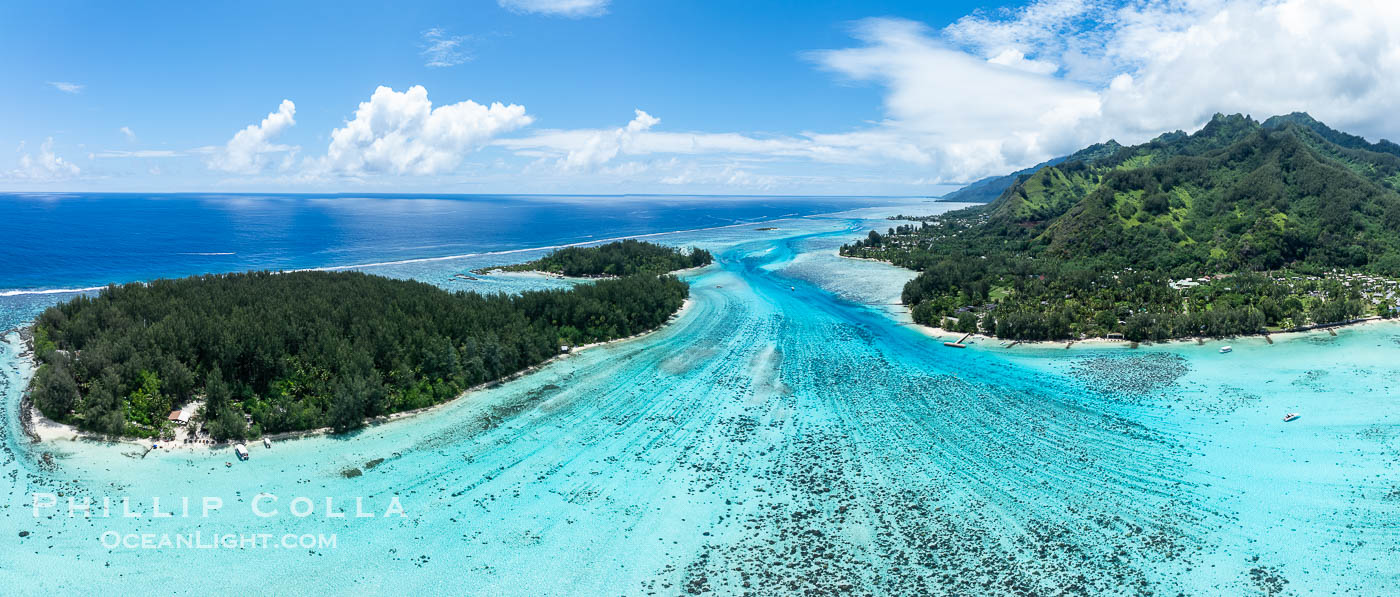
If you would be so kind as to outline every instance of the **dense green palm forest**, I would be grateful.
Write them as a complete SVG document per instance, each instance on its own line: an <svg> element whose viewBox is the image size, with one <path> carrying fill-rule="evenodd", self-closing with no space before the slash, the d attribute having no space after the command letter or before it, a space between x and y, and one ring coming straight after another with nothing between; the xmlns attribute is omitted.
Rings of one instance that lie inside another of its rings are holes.
<svg viewBox="0 0 1400 597"><path fill-rule="evenodd" d="M883 259L921 272L904 290L903 298L917 322L1015 339L1038 340L1121 334L1132 340L1231 335L1347 321L1367 315L1393 316L1400 305L1400 147L1387 141L1373 143L1329 128L1304 114L1290 114L1260 123L1244 116L1219 116L1193 135L1175 131L1133 148L1105 143L1020 177L990 205L952 212L917 225L905 225L843 247L842 254Z"/></svg>
<svg viewBox="0 0 1400 597"><path fill-rule="evenodd" d="M628 239L594 247L569 247L556 250L538 260L500 267L509 271L541 271L576 277L625 276L643 273L661 273L706 265L712 262L712 255L704 249L692 248L687 251L632 239ZM478 272L488 271L494 268L481 268Z"/></svg>
<svg viewBox="0 0 1400 597"><path fill-rule="evenodd" d="M617 339L658 327L682 305L689 288L674 276L645 273L558 290L487 296L442 290L431 285L352 272L258 272L204 276L107 287L94 296L77 298L44 311L34 325L35 352L41 364L30 387L33 404L48 417L108 435L149 436L158 433L171 409L201 397L205 402L203 418L212 435L219 439L327 427L343 432L361 425L366 418L428 406L450 400L469 387L506 377L559 354L561 346Z"/></svg>

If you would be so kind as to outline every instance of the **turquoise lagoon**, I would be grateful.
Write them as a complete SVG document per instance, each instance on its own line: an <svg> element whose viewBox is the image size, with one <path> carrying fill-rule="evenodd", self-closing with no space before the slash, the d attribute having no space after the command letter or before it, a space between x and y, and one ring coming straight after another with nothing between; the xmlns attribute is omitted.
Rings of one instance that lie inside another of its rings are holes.
<svg viewBox="0 0 1400 597"><path fill-rule="evenodd" d="M0 456L0 591L7 595L67 593L98 589L111 594L275 593L280 594L791 594L809 591L887 594L1388 594L1400 583L1400 327L1382 324L1317 334L1232 341L1234 353L1220 355L1217 343L1150 346L1002 347L995 342L954 350L910 328L896 303L906 270L836 257L834 250L905 206L779 220L773 232L742 226L655 236L661 242L707 246L719 263L684 276L692 287L692 308L659 332L559 359L537 372L421 414L351 434L251 446L252 460L237 463L229 452L155 451L91 442L30 443L16 423L20 393L30 371L11 342L2 350L3 452ZM477 258L378 265L367 270L459 288L515 290L559 282L528 278L461 280L453 275L500 258ZM273 546L108 548L107 537L251 536L266 533ZM127 499L139 517L68 517L65 499ZM335 546L277 545L288 535L334 535ZM6 307L29 314L55 298L34 296ZM306 518L289 512L303 496L316 507ZM35 515L34 494L62 496ZM198 511L205 496L223 500L206 518ZM173 517L152 518L154 499ZM193 501L189 517L180 513L181 498ZM1304 414L1285 425L1284 412Z"/></svg>

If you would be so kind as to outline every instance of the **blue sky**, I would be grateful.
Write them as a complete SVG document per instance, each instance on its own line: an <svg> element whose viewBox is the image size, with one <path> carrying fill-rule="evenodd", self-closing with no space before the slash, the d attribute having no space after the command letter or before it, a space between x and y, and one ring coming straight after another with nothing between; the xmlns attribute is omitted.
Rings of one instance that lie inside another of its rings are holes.
<svg viewBox="0 0 1400 597"><path fill-rule="evenodd" d="M0 190L643 193L938 194L960 182L1025 166L1107 138L1138 142L1164 130L1199 127L1215 110L1269 115L1299 109L1369 137L1394 136L1400 20L1392 3L1332 0L1040 0L1029 2L776 2L597 0L479 0L435 3L33 3L0 8L4 127L0 133Z"/></svg>

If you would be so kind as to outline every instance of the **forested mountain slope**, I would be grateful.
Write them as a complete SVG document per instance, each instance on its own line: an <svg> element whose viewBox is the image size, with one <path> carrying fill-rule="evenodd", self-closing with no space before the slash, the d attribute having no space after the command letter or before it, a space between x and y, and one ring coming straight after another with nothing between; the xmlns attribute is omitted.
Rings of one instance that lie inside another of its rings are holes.
<svg viewBox="0 0 1400 597"><path fill-rule="evenodd" d="M1385 286L1400 274L1400 147L1387 141L1375 143L1330 128L1302 113L1258 122L1244 115L1217 116L1197 133L1171 132L1145 143L1042 168L1020 180L989 205L955 212L922 227L903 227L887 237L870 238L843 249L844 254L883 258L924 272L906 288L905 299L922 322L980 329L1002 336L1033 339L1124 333L1140 339L1241 333L1389 313L1397 302ZM1232 283L1193 285L1223 275L1235 278ZM1376 277L1375 282L1349 283L1346 276ZM1170 288L1168 282L1193 278L1187 288Z"/></svg>
<svg viewBox="0 0 1400 597"><path fill-rule="evenodd" d="M1111 140L1105 143L1097 144L1068 156L1064 156L1052 159L1032 167L1005 175L983 178L938 199L947 202L989 203L1000 197L1006 190L1028 176L1046 167L1060 164L1066 162L1092 160L1112 153L1122 147L1116 142Z"/></svg>

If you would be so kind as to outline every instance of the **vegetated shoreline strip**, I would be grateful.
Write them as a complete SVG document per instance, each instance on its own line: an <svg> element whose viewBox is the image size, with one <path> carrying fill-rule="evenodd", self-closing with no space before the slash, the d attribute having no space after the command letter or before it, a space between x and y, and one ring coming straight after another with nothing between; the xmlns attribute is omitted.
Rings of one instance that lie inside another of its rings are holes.
<svg viewBox="0 0 1400 597"><path fill-rule="evenodd" d="M964 342L970 348L978 347L977 342L993 343L982 348L1008 349L1019 346L1029 349L1068 349L1074 347L1113 347L1118 346L1135 347L1139 345L1153 345L1168 346L1180 344L1196 344L1206 341L1221 341L1233 338L1267 337L1271 340L1277 337L1304 336L1335 330L1357 328L1368 325L1385 324L1400 325L1400 320L1370 316L1349 321L1325 324L1315 324L1272 332L1217 337L1207 336L1174 338L1155 341L1131 341L1121 338L1109 338L1100 336L1069 340L1038 340L1030 341L1001 338L980 333L965 333L908 321L907 326L931 338L941 341L948 341L966 337L975 342ZM867 261L878 261L865 258L856 258Z"/></svg>
<svg viewBox="0 0 1400 597"><path fill-rule="evenodd" d="M425 283L352 272L307 272L224 274L110 287L95 297L83 296L45 311L35 323L33 346L38 367L30 386L34 405L48 417L108 436L162 437L169 440L172 431L165 417L171 408L202 397L204 404L196 418L216 440L320 429L346 431L376 418L448 402L469 390L505 380L544 364L566 347L623 339L659 328L682 308L689 295L687 284L664 271L631 268L628 276L564 290L530 291L516 295L485 295L447 291ZM673 249L633 241L630 247L673 255L675 264L708 265L708 252ZM580 250L624 261L637 257L630 251Z"/></svg>

